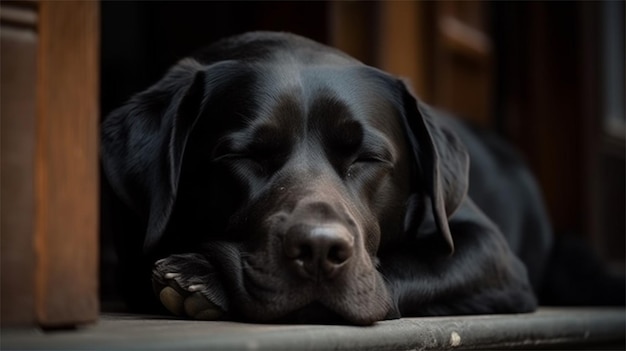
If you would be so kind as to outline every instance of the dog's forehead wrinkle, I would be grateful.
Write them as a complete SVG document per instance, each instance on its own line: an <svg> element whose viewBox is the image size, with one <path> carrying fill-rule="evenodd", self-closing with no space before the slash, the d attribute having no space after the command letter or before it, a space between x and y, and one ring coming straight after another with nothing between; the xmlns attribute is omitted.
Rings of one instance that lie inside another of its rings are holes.
<svg viewBox="0 0 626 351"><path fill-rule="evenodd" d="M284 137L288 136L294 138L299 137L303 130L303 125L304 105L298 101L297 93L290 92L273 95L271 99L266 99L266 103L262 107L258 113L258 118L252 124L253 128L262 129L273 130L277 132L275 137Z"/></svg>

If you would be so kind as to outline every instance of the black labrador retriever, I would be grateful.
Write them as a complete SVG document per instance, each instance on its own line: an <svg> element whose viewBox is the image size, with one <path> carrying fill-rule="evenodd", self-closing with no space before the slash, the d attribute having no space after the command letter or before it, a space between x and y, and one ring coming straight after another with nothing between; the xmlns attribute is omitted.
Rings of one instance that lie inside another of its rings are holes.
<svg viewBox="0 0 626 351"><path fill-rule="evenodd" d="M415 98L400 79L363 64L341 52L295 35L282 33L256 32L225 39L175 65L161 80L109 115L102 125L102 160L104 172L115 197L105 220L115 221L123 285L131 304L146 306L152 297L150 279L161 303L175 314L201 319L224 318L247 321L285 321L371 324L382 319L406 316L526 312L534 310L552 243L550 228L534 180L511 148L488 136L483 138L449 117L442 116Z"/></svg>

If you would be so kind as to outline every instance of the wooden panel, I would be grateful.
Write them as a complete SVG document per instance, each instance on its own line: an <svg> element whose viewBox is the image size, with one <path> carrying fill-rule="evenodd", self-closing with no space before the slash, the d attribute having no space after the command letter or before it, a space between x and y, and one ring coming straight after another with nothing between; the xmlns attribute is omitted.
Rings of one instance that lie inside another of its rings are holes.
<svg viewBox="0 0 626 351"><path fill-rule="evenodd" d="M99 3L90 1L42 1L40 5L38 66L37 115L36 184L36 224L37 274L36 278L38 322L46 327L56 327L91 321L97 318L99 306L97 293L98 271L97 267L98 219L98 154L97 150L98 100L98 57Z"/></svg>
<svg viewBox="0 0 626 351"><path fill-rule="evenodd" d="M380 1L379 20L378 57L377 65L384 70L396 75L408 78L416 94L427 102L431 101L432 90L429 84L430 74L430 66L427 62L428 51L424 29L428 22L426 22L425 9L427 5L421 2L409 1Z"/></svg>
<svg viewBox="0 0 626 351"><path fill-rule="evenodd" d="M2 3L0 7L1 28L0 33L0 80L2 84L0 91L0 167L0 272L1 284L0 322L2 326L13 325L32 325L35 321L35 249L33 231L35 214L34 191L34 161L33 157L36 143L35 136L36 63L37 37L35 32L36 10L34 6L14 5Z"/></svg>
<svg viewBox="0 0 626 351"><path fill-rule="evenodd" d="M492 43L487 31L487 11L485 3L450 1L440 2L380 1L378 5L378 36L374 42L378 60L376 64L383 69L392 73L409 79L416 93L422 100L451 112L460 117L484 126L489 126L492 122L492 74L493 64Z"/></svg>
<svg viewBox="0 0 626 351"><path fill-rule="evenodd" d="M451 111L461 117L483 126L490 126L492 122L491 110L492 102L492 73L493 65L491 40L486 30L486 8L485 3L481 2L446 1L437 3L436 13L437 19L437 34L434 63L435 73L435 94L434 103Z"/></svg>
<svg viewBox="0 0 626 351"><path fill-rule="evenodd" d="M329 3L330 10L329 23L329 44L345 52L363 62L370 65L376 64L376 59L372 43L375 38L376 26L376 14L377 4L372 2L334 1Z"/></svg>

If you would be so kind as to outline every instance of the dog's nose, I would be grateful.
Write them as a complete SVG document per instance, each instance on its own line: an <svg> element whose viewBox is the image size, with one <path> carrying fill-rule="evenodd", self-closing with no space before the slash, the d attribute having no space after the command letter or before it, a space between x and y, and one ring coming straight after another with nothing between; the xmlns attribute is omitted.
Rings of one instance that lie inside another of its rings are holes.
<svg viewBox="0 0 626 351"><path fill-rule="evenodd" d="M314 225L302 224L292 226L287 232L284 243L285 254L297 273L303 277L309 279L318 280L333 278L339 274L353 255L354 251L354 238L348 230L343 226L339 224Z"/></svg>

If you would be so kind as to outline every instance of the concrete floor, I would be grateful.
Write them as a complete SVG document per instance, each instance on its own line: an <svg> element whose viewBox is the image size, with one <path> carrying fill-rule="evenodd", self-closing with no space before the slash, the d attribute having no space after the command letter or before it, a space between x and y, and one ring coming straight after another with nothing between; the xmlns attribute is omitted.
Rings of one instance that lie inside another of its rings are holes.
<svg viewBox="0 0 626 351"><path fill-rule="evenodd" d="M0 345L2 350L35 349L58 350L119 350L142 349L191 350L310 350L314 349L347 350L427 350L472 349L624 349L626 329L626 311L622 308L543 308L532 314L423 318L409 318L382 322L370 327L308 325L266 325L224 322L188 321L145 316L105 314L97 324L73 330L48 332L31 329L27 330L2 329Z"/></svg>

